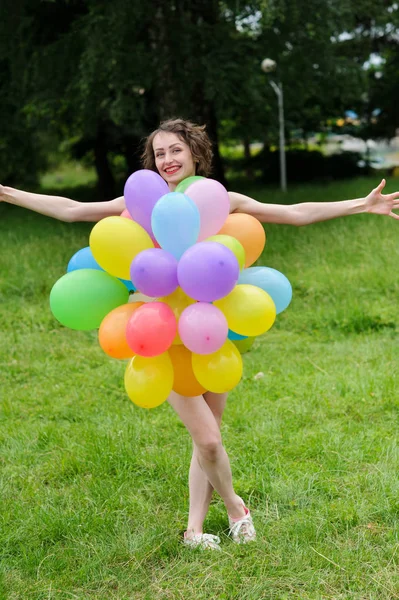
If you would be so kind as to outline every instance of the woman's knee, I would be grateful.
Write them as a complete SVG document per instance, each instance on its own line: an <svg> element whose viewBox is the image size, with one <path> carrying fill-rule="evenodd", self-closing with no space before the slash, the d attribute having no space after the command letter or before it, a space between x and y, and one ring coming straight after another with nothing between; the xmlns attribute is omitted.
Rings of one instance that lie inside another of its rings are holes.
<svg viewBox="0 0 399 600"><path fill-rule="evenodd" d="M196 441L195 444L200 457L206 460L214 462L216 460L222 449L222 441L220 436L216 435L209 435L203 439Z"/></svg>

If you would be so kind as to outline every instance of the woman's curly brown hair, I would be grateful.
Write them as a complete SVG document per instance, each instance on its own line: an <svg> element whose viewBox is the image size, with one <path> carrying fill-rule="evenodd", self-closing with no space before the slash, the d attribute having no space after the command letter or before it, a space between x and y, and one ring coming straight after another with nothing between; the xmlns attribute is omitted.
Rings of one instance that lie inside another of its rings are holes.
<svg viewBox="0 0 399 600"><path fill-rule="evenodd" d="M171 119L161 122L159 128L154 131L146 138L143 152L141 157L144 168L158 172L155 163L155 157L153 149L153 141L155 136L161 132L170 132L174 133L189 146L191 152L194 160L197 166L196 171L196 175L203 176L208 176L211 171L211 164L213 155L212 148L212 144L208 135L205 130L205 126L201 126L184 119L179 118L177 119Z"/></svg>

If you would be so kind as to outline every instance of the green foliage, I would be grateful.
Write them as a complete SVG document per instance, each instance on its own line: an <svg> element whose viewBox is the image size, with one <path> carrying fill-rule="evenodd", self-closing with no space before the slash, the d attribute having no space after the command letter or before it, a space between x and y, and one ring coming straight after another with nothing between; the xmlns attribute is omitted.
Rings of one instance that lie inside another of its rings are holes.
<svg viewBox="0 0 399 600"><path fill-rule="evenodd" d="M30 174L33 178L57 140L75 139L70 151L75 158L88 157L95 167L105 196L113 190L116 174L112 158L117 155L124 158L118 164L129 172L139 167L139 149L142 138L164 118L182 116L206 123L217 150L219 135L226 141L264 141L268 146L277 142L276 96L268 82L272 76L283 82L288 142L293 129L300 129L304 136L325 126L327 119L340 116L347 107L358 111L367 126L363 133L391 134L399 124L395 103L398 81L396 70L398 10L393 2L360 0L355 6L345 0L326 2L322 0L254 0L246 4L234 0L172 1L168 2L128 0L61 0L53 2L3 0L0 9L0 90L5 101L1 121L0 145L2 150L1 176L10 182ZM378 81L362 68L371 52L379 52L386 61L383 78ZM267 56L277 61L278 73L267 75L260 71L261 60ZM378 107L382 110L378 123L371 122L371 110ZM219 166L218 176L224 176Z"/></svg>

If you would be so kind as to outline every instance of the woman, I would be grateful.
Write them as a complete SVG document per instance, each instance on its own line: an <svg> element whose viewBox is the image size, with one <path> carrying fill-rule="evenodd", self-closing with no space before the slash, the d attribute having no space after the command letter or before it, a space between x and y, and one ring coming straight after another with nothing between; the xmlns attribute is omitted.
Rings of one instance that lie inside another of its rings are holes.
<svg viewBox="0 0 399 600"><path fill-rule="evenodd" d="M184 543L192 547L199 547L219 550L219 537L203 533L203 523L215 488L225 503L229 519L230 533L235 542L244 543L254 540L256 536L250 512L242 500L234 491L229 460L221 440L220 425L228 394L205 393L189 400L173 392L168 400L188 430L193 440L193 452L189 474L189 485L190 497L187 529L184 535ZM206 176L210 173L212 155L211 144L204 127L179 119L165 121L147 138L143 155L143 167L160 173L172 192L181 180L196 174ZM230 192L230 212L248 213L262 222L288 224L300 226L334 218L365 212L386 215L399 219L393 211L399 208L399 192L383 195L384 179L367 197L337 202L296 204L287 206L260 203L242 194ZM7 187L0 186L0 200L8 202L67 222L84 221L98 221L108 216L120 215L125 207L124 197L101 203L79 203L67 198L35 194Z"/></svg>

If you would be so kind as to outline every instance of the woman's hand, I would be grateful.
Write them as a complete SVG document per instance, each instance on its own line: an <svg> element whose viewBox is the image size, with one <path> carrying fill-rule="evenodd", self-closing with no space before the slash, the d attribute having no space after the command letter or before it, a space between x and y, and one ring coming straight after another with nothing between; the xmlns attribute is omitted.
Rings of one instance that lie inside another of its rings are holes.
<svg viewBox="0 0 399 600"><path fill-rule="evenodd" d="M382 190L384 189L386 182L383 178L378 187L372 190L365 200L365 212L383 215L387 215L399 220L399 216L392 211L399 209L399 192L395 192L390 194L382 194Z"/></svg>
<svg viewBox="0 0 399 600"><path fill-rule="evenodd" d="M0 186L0 201L6 201L7 193L6 195L6 190L5 186L1 185Z"/></svg>

